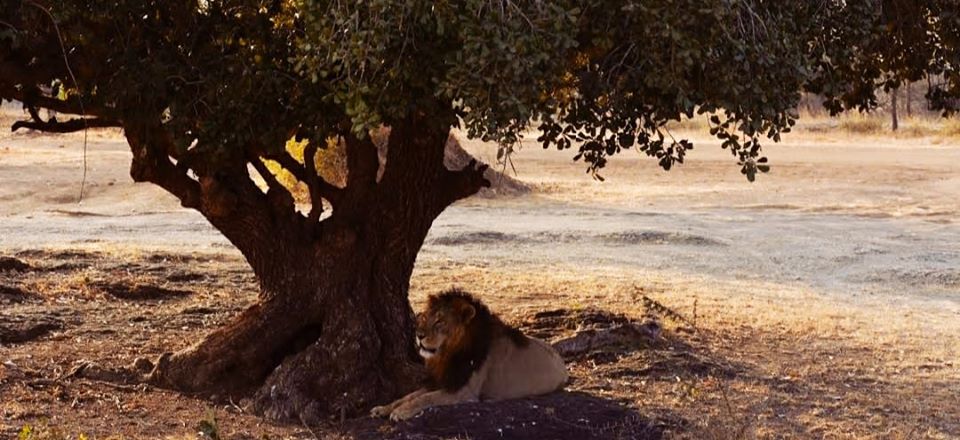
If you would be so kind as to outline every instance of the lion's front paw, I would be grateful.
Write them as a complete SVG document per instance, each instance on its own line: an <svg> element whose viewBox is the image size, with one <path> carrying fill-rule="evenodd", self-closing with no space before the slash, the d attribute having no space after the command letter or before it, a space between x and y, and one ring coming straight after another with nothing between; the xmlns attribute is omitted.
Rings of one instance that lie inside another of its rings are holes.
<svg viewBox="0 0 960 440"><path fill-rule="evenodd" d="M422 410L418 408L400 406L392 411L390 414L390 420L395 421L401 421L409 419L419 414Z"/></svg>
<svg viewBox="0 0 960 440"><path fill-rule="evenodd" d="M390 405L384 405L382 406L377 406L371 409L370 414L371 417L384 417L390 414L391 410Z"/></svg>

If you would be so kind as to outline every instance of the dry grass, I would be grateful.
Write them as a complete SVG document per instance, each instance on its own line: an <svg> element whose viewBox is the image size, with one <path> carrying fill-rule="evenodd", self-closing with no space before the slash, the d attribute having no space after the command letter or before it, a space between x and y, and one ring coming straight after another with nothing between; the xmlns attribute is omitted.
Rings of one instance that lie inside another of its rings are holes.
<svg viewBox="0 0 960 440"><path fill-rule="evenodd" d="M960 121L959 117L945 118L930 116L901 117L897 131L892 130L891 120L889 114L871 113L860 113L852 112L833 117L822 115L801 114L797 123L789 137L811 135L838 137L887 136L906 139L915 138L935 138L945 140L960 140ZM708 135L710 126L706 115L698 115L693 118L667 124L667 130L689 136L704 137Z"/></svg>
<svg viewBox="0 0 960 440"><path fill-rule="evenodd" d="M858 135L869 134L879 134L889 129L889 123L879 118L861 114L850 114L839 117L839 123L837 129L848 134Z"/></svg>
<svg viewBox="0 0 960 440"><path fill-rule="evenodd" d="M634 286L640 286L648 295L696 322L700 330L694 334L680 333L680 337L708 362L729 366L728 374L718 374L675 362L671 374L657 378L623 375L624 370L650 368L650 360L640 353L622 358L612 364L572 366L578 390L627 401L641 413L678 421L685 427L673 433L680 438L900 438L948 438L960 431L960 415L950 384L960 383L960 368L952 360L960 343L960 324L933 317L887 315L886 309L845 303L796 286L689 278L666 273L641 275L595 269L553 267L521 269L469 267L433 269L427 264L414 278L416 292L431 291L430 287L464 283L464 279L496 309L505 311L510 316L523 316L531 311L560 307L599 307L640 317L645 310L633 297Z"/></svg>
<svg viewBox="0 0 960 440"><path fill-rule="evenodd" d="M945 137L957 139L960 138L960 117L954 117L943 122L940 130L940 134Z"/></svg>
<svg viewBox="0 0 960 440"><path fill-rule="evenodd" d="M890 136L898 138L916 138L933 137L947 139L956 139L960 133L957 127L960 123L956 118L946 119L932 116L924 117L902 117L899 122L899 126L896 131L892 131L892 123L889 115L873 113L869 114L861 113L852 113L833 118L802 118L797 131L825 134L840 134L850 136Z"/></svg>
<svg viewBox="0 0 960 440"><path fill-rule="evenodd" d="M624 404L668 429L670 438L711 439L748 438L906 438L947 439L960 433L960 415L953 386L960 381L960 366L955 361L960 343L960 322L945 320L935 311L887 309L869 302L855 304L819 294L804 287L752 280L734 281L664 272L631 273L613 268L523 264L519 267L456 264L427 257L420 261L411 283L414 308L420 307L428 294L453 285L468 287L508 320L519 324L537 311L601 309L639 319L650 314L676 317L664 320L666 346L614 351L575 358L568 363L575 381L570 389ZM74 359L94 359L125 365L135 356L154 356L224 322L254 297L254 284L237 256L128 252L112 248L98 252L32 251L17 256L44 270L19 277L18 284L40 296L9 310L25 317L54 311L65 326L48 339L5 349L4 358L14 361L20 370L0 369L0 374L57 375L49 368L67 368ZM42 427L34 439L74 439L80 431L104 437L118 432L128 437L184 438L215 411L224 439L239 432L306 439L313 434L293 427L260 427L259 420L228 405L211 407L211 402L153 389L140 393L121 392L81 381L35 390L16 378L12 385L0 386L0 415L18 431L25 424ZM151 304L125 301L83 287L84 281L110 278L114 283L204 287L189 297ZM184 268L203 277L202 283L182 277ZM192 315L182 312L201 307L210 315ZM661 306L640 300L646 295Z"/></svg>

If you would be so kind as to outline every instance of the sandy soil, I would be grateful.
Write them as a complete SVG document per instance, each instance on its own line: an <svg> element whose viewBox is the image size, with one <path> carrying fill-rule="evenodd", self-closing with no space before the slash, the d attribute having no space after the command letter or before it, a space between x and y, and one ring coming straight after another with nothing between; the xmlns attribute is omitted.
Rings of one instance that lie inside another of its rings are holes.
<svg viewBox="0 0 960 440"><path fill-rule="evenodd" d="M612 348L568 359L575 381L571 388L591 398L617 403L674 438L959 438L960 434L960 160L960 145L939 139L795 137L767 149L774 170L750 185L725 151L701 141L685 165L668 173L632 151L611 161L604 184L591 179L568 153L544 152L530 144L514 158L521 179L535 186L534 194L516 198L470 199L448 209L436 222L417 265L412 292L415 305L438 289L457 284L477 293L512 322L528 326L539 312L564 308L573 313L564 324L542 331L543 338L563 338L584 324L584 311L597 310L637 319L656 312L639 300L644 294L685 317L683 322L659 316L667 328L660 343ZM116 132L89 134L84 200L77 204L82 172L81 136L2 135L0 141L0 253L31 265L23 271L0 271L0 323L8 329L35 330L30 340L0 344L0 432L7 437L27 423L102 437L121 432L131 438L195 435L200 423L214 415L225 438L313 438L314 432L299 426L273 426L243 412L243 403L218 403L148 388L124 387L63 376L82 359L118 365L180 347L242 309L254 296L255 284L234 249L202 220L155 187L132 183L127 173L130 152ZM490 145L466 141L465 148L484 159L495 157ZM384 437L394 427L377 425ZM351 430L332 426L327 434ZM551 423L570 422L554 414Z"/></svg>

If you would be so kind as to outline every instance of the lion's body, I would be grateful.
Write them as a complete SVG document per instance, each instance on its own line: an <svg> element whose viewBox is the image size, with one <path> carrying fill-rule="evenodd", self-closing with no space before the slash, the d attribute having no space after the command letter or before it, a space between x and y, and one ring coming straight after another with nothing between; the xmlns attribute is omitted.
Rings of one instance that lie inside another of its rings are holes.
<svg viewBox="0 0 960 440"><path fill-rule="evenodd" d="M412 393L388 405L374 408L371 413L376 416L388 415L395 420L405 419L417 414L428 407L480 400L497 400L519 398L547 393L563 388L568 376L563 360L555 350L544 341L523 335L519 330L509 327L471 295L456 290L430 297L427 310L418 317L418 344L425 359L429 377L428 386Z"/></svg>
<svg viewBox="0 0 960 440"><path fill-rule="evenodd" d="M477 373L483 378L478 396L484 400L498 400L518 398L548 393L559 389L566 384L568 376L563 359L552 347L542 340L530 338L525 346L518 346L508 339L502 338L494 340L486 362Z"/></svg>

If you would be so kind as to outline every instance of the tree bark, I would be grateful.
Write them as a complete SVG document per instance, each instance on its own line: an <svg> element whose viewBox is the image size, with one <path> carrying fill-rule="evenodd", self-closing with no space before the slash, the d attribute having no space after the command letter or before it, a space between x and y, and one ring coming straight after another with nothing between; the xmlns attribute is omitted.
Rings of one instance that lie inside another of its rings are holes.
<svg viewBox="0 0 960 440"><path fill-rule="evenodd" d="M905 94L906 114L908 118L912 116L912 91L911 82L905 82Z"/></svg>
<svg viewBox="0 0 960 440"><path fill-rule="evenodd" d="M892 131L897 131L899 127L898 108L898 101L897 97L898 93L898 89L893 89L891 92L891 109L892 127Z"/></svg>
<svg viewBox="0 0 960 440"><path fill-rule="evenodd" d="M375 250L362 240L346 238L347 245L335 252L327 252L319 259L314 255L303 255L300 262L276 262L288 269L283 279L261 278L262 299L240 315L231 323L213 332L196 345L177 353L162 356L148 379L155 385L212 396L239 399L253 394L255 410L271 418L302 420L313 424L326 414L354 413L413 388L420 379L412 333L413 315L407 301L407 282L413 262L395 261L385 268L383 255L394 254L389 249ZM316 261L304 268L304 261Z"/></svg>

